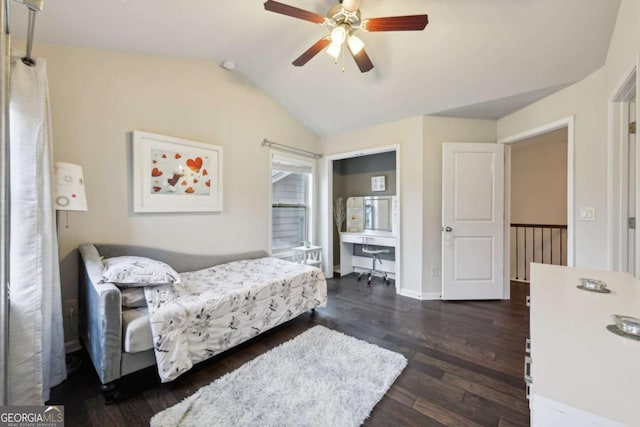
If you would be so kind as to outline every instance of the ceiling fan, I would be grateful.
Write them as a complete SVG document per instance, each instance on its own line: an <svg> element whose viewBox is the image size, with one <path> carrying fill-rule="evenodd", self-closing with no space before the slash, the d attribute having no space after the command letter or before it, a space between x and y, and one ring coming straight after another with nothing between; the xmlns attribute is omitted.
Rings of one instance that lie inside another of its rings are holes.
<svg viewBox="0 0 640 427"><path fill-rule="evenodd" d="M313 12L271 0L267 0L264 4L266 10L319 24L323 24L331 31L330 35L322 38L293 62L293 66L303 66L320 52L326 48L328 54L337 60L345 44L362 73L368 72L375 67L365 50L363 41L353 34L358 30L369 32L394 31L422 31L428 23L428 15L415 15L362 19L360 9L361 0L340 0L340 3L332 7L325 17Z"/></svg>

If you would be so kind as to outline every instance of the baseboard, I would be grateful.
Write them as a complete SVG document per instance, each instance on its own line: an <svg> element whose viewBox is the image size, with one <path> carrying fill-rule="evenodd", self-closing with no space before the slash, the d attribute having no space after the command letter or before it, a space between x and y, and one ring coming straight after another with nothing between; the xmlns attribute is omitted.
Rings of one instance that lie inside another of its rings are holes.
<svg viewBox="0 0 640 427"><path fill-rule="evenodd" d="M422 300L441 300L441 292L420 292L403 288L398 291L398 294L404 296L415 299Z"/></svg>
<svg viewBox="0 0 640 427"><path fill-rule="evenodd" d="M422 293L417 291L411 290L404 288L402 288L398 290L398 294L407 297L415 299L422 300Z"/></svg>
<svg viewBox="0 0 640 427"><path fill-rule="evenodd" d="M79 341L80 340L72 340L74 341L69 341L65 342L65 353L67 354L78 351L82 349L82 347Z"/></svg>

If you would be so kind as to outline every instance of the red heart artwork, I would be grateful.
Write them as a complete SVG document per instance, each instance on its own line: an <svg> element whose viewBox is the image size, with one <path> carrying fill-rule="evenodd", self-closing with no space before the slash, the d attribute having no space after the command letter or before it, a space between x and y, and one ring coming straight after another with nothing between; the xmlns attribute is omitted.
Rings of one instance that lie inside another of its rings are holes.
<svg viewBox="0 0 640 427"><path fill-rule="evenodd" d="M160 191L161 189L161 187L154 186L153 189L155 193L156 191L156 193Z"/></svg>
<svg viewBox="0 0 640 427"><path fill-rule="evenodd" d="M158 177L162 175L164 173L157 168L153 168L151 173L152 177Z"/></svg>
<svg viewBox="0 0 640 427"><path fill-rule="evenodd" d="M202 174L203 176L207 176L208 175L208 171L205 169L204 169Z"/></svg>
<svg viewBox="0 0 640 427"><path fill-rule="evenodd" d="M186 186L187 184L187 182L186 181L182 181L181 184L182 186Z"/></svg>
<svg viewBox="0 0 640 427"><path fill-rule="evenodd" d="M193 179L193 183L196 184L199 182L198 179Z"/></svg>
<svg viewBox="0 0 640 427"><path fill-rule="evenodd" d="M154 165L155 164L157 163L157 160L154 160L152 161Z"/></svg>
<svg viewBox="0 0 640 427"><path fill-rule="evenodd" d="M176 158L174 159L179 159L183 156L180 155L182 154L176 153L174 157Z"/></svg>
<svg viewBox="0 0 640 427"><path fill-rule="evenodd" d="M207 187L211 187L210 186L211 181L209 180L207 181L205 182L207 183L205 183Z"/></svg>
<svg viewBox="0 0 640 427"><path fill-rule="evenodd" d="M195 192L196 191L192 188L194 187L188 187L185 191L185 192L190 194Z"/></svg>
<svg viewBox="0 0 640 427"><path fill-rule="evenodd" d="M199 157L194 158L196 159L188 159L186 162L187 167L188 167L193 171L197 173L198 173L202 166L203 162L203 160Z"/></svg>
<svg viewBox="0 0 640 427"><path fill-rule="evenodd" d="M165 159L167 158L166 155L166 154L164 154L161 156L164 160Z"/></svg>

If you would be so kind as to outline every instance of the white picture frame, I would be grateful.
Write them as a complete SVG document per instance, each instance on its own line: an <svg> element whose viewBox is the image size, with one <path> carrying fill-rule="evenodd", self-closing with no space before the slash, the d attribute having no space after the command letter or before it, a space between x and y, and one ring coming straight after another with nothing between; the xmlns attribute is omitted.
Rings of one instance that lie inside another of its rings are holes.
<svg viewBox="0 0 640 427"><path fill-rule="evenodd" d="M371 191L374 192L382 192L386 191L386 183L385 176L375 176L371 177Z"/></svg>
<svg viewBox="0 0 640 427"><path fill-rule="evenodd" d="M223 208L223 148L219 146L135 130L133 134L133 175L133 210L138 213L163 212L221 212Z"/></svg>

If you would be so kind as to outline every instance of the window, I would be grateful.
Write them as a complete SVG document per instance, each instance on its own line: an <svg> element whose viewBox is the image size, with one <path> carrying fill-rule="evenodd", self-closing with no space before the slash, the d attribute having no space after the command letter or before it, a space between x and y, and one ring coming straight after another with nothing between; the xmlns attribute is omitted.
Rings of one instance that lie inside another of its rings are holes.
<svg viewBox="0 0 640 427"><path fill-rule="evenodd" d="M305 241L311 240L310 234L312 219L311 194L313 171L313 162L308 160L295 157L287 157L273 154L272 159L272 170L271 174L272 182L272 252L275 254L287 252L294 247L303 245Z"/></svg>

